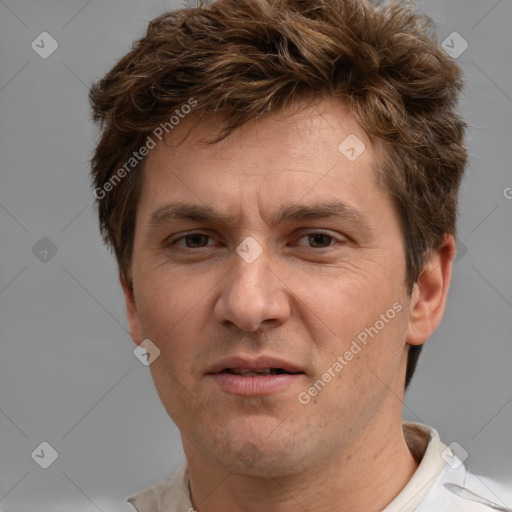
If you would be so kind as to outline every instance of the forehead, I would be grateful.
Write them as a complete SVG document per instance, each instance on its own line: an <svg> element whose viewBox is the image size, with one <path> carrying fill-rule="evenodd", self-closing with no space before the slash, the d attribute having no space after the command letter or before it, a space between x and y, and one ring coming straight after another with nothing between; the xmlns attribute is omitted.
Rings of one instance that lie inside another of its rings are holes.
<svg viewBox="0 0 512 512"><path fill-rule="evenodd" d="M206 154L220 161L237 159L242 151L246 159L254 155L267 161L277 161L281 157L289 159L295 156L318 159L322 156L344 156L354 163L361 152L363 162L368 163L373 155L383 149L374 145L354 117L341 100L331 97L320 99L304 99L287 108L281 109L245 123L233 131L224 140L211 144L207 143L217 137L228 124L229 119L221 113L213 114L195 113L183 119L169 131L158 145L157 151L151 153L148 160L161 157L165 160L171 154L181 160L184 155L191 161ZM355 154L350 152L350 147L356 150ZM348 136L348 141L340 147Z"/></svg>
<svg viewBox="0 0 512 512"><path fill-rule="evenodd" d="M345 204L355 206L373 193L385 194L376 185L375 174L382 150L374 145L342 103L334 99L325 99L315 103L306 103L247 123L234 131L222 141L211 144L206 143L217 136L226 121L219 115L204 116L200 122L193 116L186 118L161 142L150 152L145 163L143 186L140 203L143 216L154 216L156 210L164 208L169 201L178 199L189 204L194 202L231 215L242 214L256 208L276 217L284 204L288 206L302 202L334 201L338 196Z"/></svg>

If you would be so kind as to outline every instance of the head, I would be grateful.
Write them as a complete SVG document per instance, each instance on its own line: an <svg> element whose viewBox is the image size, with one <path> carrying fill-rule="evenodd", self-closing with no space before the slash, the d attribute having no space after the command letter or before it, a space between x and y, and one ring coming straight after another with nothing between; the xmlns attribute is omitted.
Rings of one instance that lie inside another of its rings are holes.
<svg viewBox="0 0 512 512"><path fill-rule="evenodd" d="M438 325L443 314L453 255L458 190L467 157L463 139L465 125L454 110L462 85L460 69L437 45L430 20L405 2L373 4L362 0L218 0L212 4L166 13L151 22L145 35L89 93L102 132L91 166L102 234L117 257L133 340L137 343L148 337L159 347L161 355L150 367L161 399L178 426L215 458L212 441L239 454L256 433L281 428L275 446L283 446L282 439L303 440L293 426L283 424L277 412L298 407L301 426L309 425L323 435L349 411L356 411L355 424L346 424L346 440L355 428L370 424L385 406L397 412L396 398L409 384L423 343ZM284 393L267 397L241 398L221 391L208 380L213 366L235 353L278 355L300 371L292 386L294 392L323 381L301 401L321 405L324 415ZM191 413L221 417L226 421L215 428L216 417L191 425ZM245 249L257 257L251 262L240 256ZM351 358L346 365L336 358L342 353ZM295 463L308 458L306 452L298 454ZM262 423L254 427L253 413Z"/></svg>

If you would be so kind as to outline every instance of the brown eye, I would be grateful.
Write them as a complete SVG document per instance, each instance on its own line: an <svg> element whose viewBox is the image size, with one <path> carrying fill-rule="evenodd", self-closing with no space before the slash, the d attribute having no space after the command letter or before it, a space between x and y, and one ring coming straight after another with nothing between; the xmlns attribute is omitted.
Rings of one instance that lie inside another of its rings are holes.
<svg viewBox="0 0 512 512"><path fill-rule="evenodd" d="M168 247L176 246L182 249L194 249L203 248L212 245L212 237L206 234L202 233L192 233L184 235L178 237L173 240L169 240L166 244L167 248Z"/></svg>
<svg viewBox="0 0 512 512"><path fill-rule="evenodd" d="M334 238L330 236L323 233L314 233L309 235L308 236L308 241L311 247L318 248L322 248L330 246Z"/></svg>
<svg viewBox="0 0 512 512"><path fill-rule="evenodd" d="M192 235L187 235L183 237L187 248L197 248L204 247L208 245L208 241L210 237L208 235L200 234L190 234Z"/></svg>
<svg viewBox="0 0 512 512"><path fill-rule="evenodd" d="M343 244L344 238L340 236L339 238L336 237L328 232L320 231L312 231L300 237L297 242L297 245L308 248L317 249L326 249L335 245Z"/></svg>

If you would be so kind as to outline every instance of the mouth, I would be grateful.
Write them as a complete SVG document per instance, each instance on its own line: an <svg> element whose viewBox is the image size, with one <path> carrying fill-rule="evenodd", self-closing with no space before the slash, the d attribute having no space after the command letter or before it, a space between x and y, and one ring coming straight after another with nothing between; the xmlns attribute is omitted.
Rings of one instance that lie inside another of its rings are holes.
<svg viewBox="0 0 512 512"><path fill-rule="evenodd" d="M263 376L285 374L291 374L304 373L302 368L295 364L276 357L268 356L260 356L256 358L252 358L240 355L222 359L210 367L207 373L212 374L231 373L231 374L247 376Z"/></svg>
<svg viewBox="0 0 512 512"><path fill-rule="evenodd" d="M304 373L302 372L290 372L281 368L268 368L259 370L255 370L238 368L227 368L218 373L225 374L223 373L236 375L244 377L262 377L276 375L288 374L292 375Z"/></svg>
<svg viewBox="0 0 512 512"><path fill-rule="evenodd" d="M274 394L287 390L306 375L300 367L292 363L271 357L260 357L256 359L251 359L243 357L233 357L221 361L211 367L207 375L220 391L228 394L242 396L262 396Z"/></svg>

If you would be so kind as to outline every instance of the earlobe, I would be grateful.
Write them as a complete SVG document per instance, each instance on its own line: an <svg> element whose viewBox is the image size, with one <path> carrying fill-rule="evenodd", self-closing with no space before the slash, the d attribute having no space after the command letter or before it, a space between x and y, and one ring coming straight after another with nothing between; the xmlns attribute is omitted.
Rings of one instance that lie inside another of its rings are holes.
<svg viewBox="0 0 512 512"><path fill-rule="evenodd" d="M129 284L121 271L119 277L125 300L126 312L130 331L130 335L135 344L140 344L143 339L141 329L134 293L133 286L130 282Z"/></svg>
<svg viewBox="0 0 512 512"><path fill-rule="evenodd" d="M411 345L421 345L429 338L441 322L444 312L451 279L452 264L455 253L455 241L453 235L445 235L442 244L436 249L432 251L425 264L418 280L415 284L411 295L409 315L409 324L406 341Z"/></svg>

